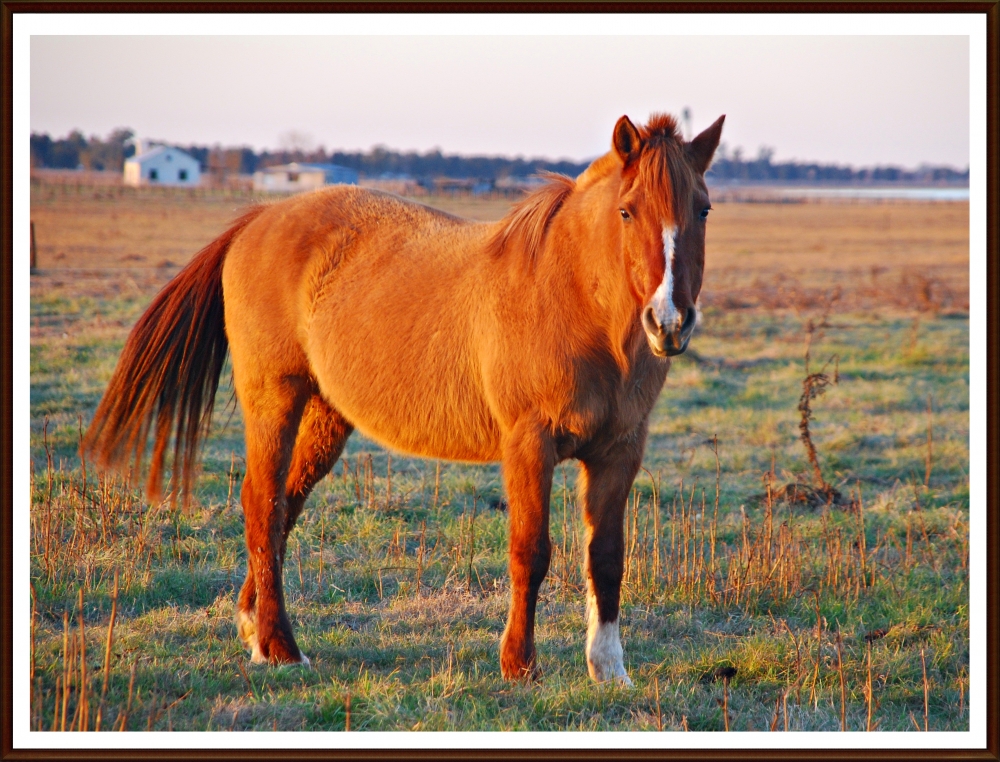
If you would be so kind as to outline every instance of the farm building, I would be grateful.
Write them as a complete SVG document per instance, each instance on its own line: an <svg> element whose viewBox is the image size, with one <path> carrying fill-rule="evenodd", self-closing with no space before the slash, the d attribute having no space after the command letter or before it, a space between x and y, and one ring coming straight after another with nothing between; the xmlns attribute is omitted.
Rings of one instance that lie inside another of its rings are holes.
<svg viewBox="0 0 1000 762"><path fill-rule="evenodd" d="M156 146L126 160L124 164L124 184L133 186L148 185L195 186L200 182L200 166L198 161L179 149L167 146Z"/></svg>
<svg viewBox="0 0 1000 762"><path fill-rule="evenodd" d="M404 173L391 173L387 172L374 177L369 176L360 183L364 186L404 196L422 195L426 192L414 177Z"/></svg>
<svg viewBox="0 0 1000 762"><path fill-rule="evenodd" d="M254 189L262 191L295 192L310 190L330 184L358 184L358 172L349 168L332 164L314 164L292 163L287 165L267 167L254 173L253 180Z"/></svg>

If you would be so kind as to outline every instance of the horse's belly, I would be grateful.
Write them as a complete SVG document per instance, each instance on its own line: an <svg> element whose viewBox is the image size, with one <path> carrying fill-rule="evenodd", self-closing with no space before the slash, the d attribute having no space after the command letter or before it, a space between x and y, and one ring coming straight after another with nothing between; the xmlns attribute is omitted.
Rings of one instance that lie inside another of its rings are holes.
<svg viewBox="0 0 1000 762"><path fill-rule="evenodd" d="M499 429L471 369L464 366L463 358L447 342L430 340L420 344L399 344L388 331L344 319L334 331L311 331L309 353L322 395L364 434L391 448L425 457L478 462L497 460L500 456Z"/></svg>
<svg viewBox="0 0 1000 762"><path fill-rule="evenodd" d="M453 390L434 390L410 387L364 374L355 375L344 369L344 376L320 379L321 393L363 433L390 448L424 457L479 462L499 459L500 454L498 430L487 408L454 398Z"/></svg>

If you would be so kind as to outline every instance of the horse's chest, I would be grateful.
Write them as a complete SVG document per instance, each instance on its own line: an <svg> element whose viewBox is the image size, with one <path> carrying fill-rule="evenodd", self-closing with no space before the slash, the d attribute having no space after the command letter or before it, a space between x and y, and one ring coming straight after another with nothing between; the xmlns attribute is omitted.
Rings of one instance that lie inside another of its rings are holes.
<svg viewBox="0 0 1000 762"><path fill-rule="evenodd" d="M633 436L637 430L644 427L664 383L668 366L658 362L626 377L604 378L601 383L581 384L570 413L565 418L557 436L560 451L567 451L562 457L569 457L572 451L609 444Z"/></svg>

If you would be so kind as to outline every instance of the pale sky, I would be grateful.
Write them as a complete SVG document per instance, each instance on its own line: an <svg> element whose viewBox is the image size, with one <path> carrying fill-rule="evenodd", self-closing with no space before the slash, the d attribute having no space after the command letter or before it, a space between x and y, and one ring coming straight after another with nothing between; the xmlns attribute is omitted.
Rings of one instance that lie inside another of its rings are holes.
<svg viewBox="0 0 1000 762"><path fill-rule="evenodd" d="M392 149L585 160L607 151L615 119L625 113L638 123L657 110L675 113L688 106L696 133L726 113L723 142L752 159L763 144L775 148L775 160L794 159L861 166L939 164L963 168L969 165L969 41L964 36L282 36L32 36L30 51L30 129L60 138L74 128L103 137L116 127L132 127L143 137L184 144L281 148L294 139L332 149L367 150L380 143Z"/></svg>

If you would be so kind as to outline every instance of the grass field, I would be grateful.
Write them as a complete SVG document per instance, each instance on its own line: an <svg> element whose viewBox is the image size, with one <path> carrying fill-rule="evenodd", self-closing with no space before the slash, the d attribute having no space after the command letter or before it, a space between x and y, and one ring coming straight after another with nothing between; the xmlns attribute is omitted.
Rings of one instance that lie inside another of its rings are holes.
<svg viewBox="0 0 1000 762"><path fill-rule="evenodd" d="M290 541L285 580L291 618L313 670L252 666L235 637L235 596L245 571L240 495L242 422L228 387L222 388L195 504L186 514L154 504L78 459L77 445L113 368L127 332L155 292L250 199L232 194L34 184L31 193L40 268L31 281L32 609L31 726L38 729L165 730L959 730L968 729L969 364L967 203L717 204L710 221L703 321L687 354L676 359L652 419L646 459L629 505L621 635L634 690L592 684L585 671L581 537L572 462L557 469L552 518L553 562L539 603L537 641L543 678L535 684L508 684L500 678L498 646L507 608L505 517L499 468L420 461L393 454L355 434L344 459L317 489ZM428 198L427 203L480 219L498 218L508 202ZM820 471L818 478L801 437L803 381L825 392L810 400L809 431ZM839 500L816 499L823 481L839 492Z"/></svg>

